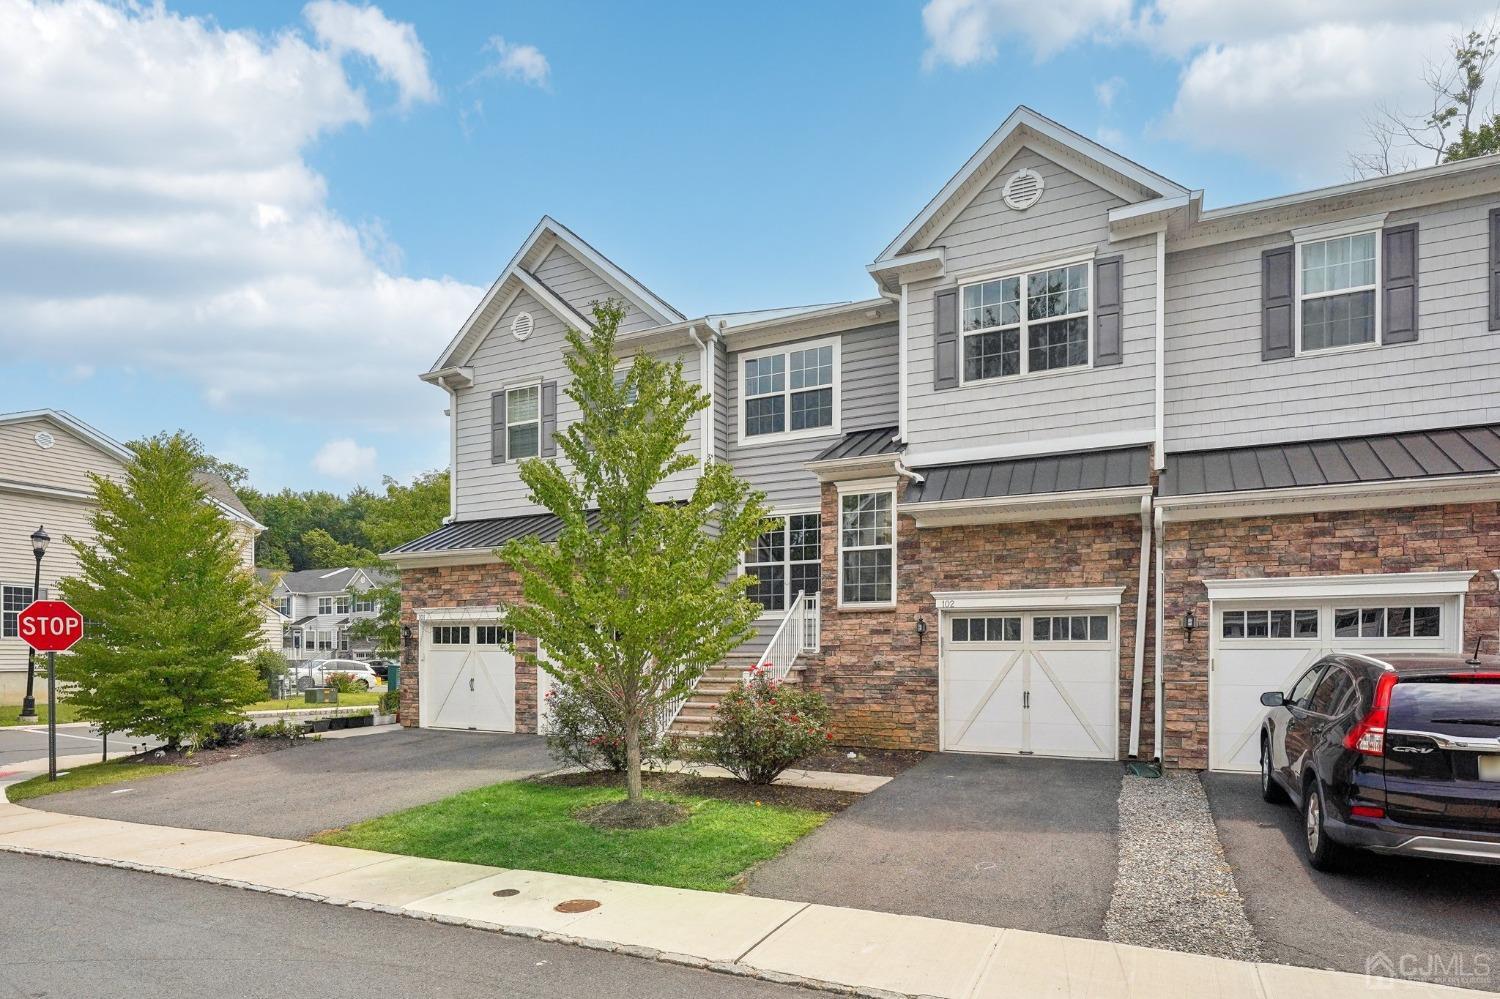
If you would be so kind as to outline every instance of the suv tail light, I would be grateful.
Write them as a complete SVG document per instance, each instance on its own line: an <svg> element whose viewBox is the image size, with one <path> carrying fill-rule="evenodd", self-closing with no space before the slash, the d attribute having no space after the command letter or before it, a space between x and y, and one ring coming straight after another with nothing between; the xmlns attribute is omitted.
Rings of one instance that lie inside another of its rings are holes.
<svg viewBox="0 0 1500 999"><path fill-rule="evenodd" d="M1383 756L1388 713L1392 690L1398 679L1394 672L1388 672L1381 675L1378 681L1371 710L1349 731L1344 740L1345 747L1366 755Z"/></svg>

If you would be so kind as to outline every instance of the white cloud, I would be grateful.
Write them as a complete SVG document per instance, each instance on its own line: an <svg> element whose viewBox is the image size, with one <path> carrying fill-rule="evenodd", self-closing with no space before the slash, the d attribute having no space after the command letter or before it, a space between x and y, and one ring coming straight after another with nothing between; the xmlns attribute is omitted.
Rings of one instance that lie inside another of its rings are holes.
<svg viewBox="0 0 1500 999"><path fill-rule="evenodd" d="M360 445L351 438L341 438L327 441L312 458L312 467L320 474L334 480L351 483L372 477L376 471L377 453L374 447Z"/></svg>
<svg viewBox="0 0 1500 999"><path fill-rule="evenodd" d="M1041 4L1031 0L929 0L921 14L929 44L923 63L929 68L945 63L961 67L994 59L1000 37L1017 34L1030 44L1037 60L1043 59L1096 32L1125 25L1130 17L1131 0L1049 0Z"/></svg>
<svg viewBox="0 0 1500 999"><path fill-rule="evenodd" d="M1094 89L1097 102L1103 109L1108 110L1112 108L1116 99L1125 85L1125 80L1120 76L1116 75L1096 84Z"/></svg>
<svg viewBox="0 0 1500 999"><path fill-rule="evenodd" d="M304 8L304 15L320 41L335 52L351 51L366 56L374 63L380 75L397 86L403 108L418 102L430 102L437 98L437 89L429 74L425 51L412 25L390 21L377 7L356 5L340 0L314 0Z"/></svg>
<svg viewBox="0 0 1500 999"><path fill-rule="evenodd" d="M496 35L490 37L483 47L485 51L493 53L496 58L478 73L478 78L500 76L540 88L546 88L550 82L550 64L545 55L533 45L508 42L503 36Z"/></svg>
<svg viewBox="0 0 1500 999"><path fill-rule="evenodd" d="M353 226L328 208L326 180L304 160L304 149L321 134L370 121L370 107L345 73L340 54L352 39L322 47L293 30L265 36L152 7L120 6L87 0L40 3L0 0L0 220L0 354L46 361L61 351L92 367L133 367L188 379L211 405L246 413L273 407L315 418L327 411L374 428L409 428L416 418L438 424L437 401L413 377L430 363L473 306L482 290L448 278L415 278L399 274L399 250L379 222ZM350 408L325 391L332 379L382 404Z"/></svg>

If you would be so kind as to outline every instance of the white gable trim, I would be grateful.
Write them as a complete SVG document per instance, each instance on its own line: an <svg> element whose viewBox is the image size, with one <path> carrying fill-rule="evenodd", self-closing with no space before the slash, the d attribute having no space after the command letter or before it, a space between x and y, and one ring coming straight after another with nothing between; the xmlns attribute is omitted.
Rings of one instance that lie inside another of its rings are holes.
<svg viewBox="0 0 1500 999"><path fill-rule="evenodd" d="M1187 194L1186 189L1024 106L1019 106L877 258L877 264L915 248L907 246L930 222L951 209L952 203L968 189L978 173L986 168L992 156L1023 127L1123 177L1142 188L1163 196Z"/></svg>
<svg viewBox="0 0 1500 999"><path fill-rule="evenodd" d="M8 425L37 420L47 421L81 439L122 462L130 462L134 456L126 447L105 434L64 411L51 409L38 409L0 415L0 425Z"/></svg>

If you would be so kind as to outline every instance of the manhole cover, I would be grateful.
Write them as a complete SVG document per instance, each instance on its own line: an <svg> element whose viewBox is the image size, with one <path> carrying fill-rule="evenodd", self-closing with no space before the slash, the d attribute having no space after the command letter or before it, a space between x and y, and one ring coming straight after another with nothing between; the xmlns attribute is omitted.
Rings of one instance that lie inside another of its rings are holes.
<svg viewBox="0 0 1500 999"><path fill-rule="evenodd" d="M519 894L519 890L507 888L495 891L492 893L494 897L505 898L515 896Z"/></svg>
<svg viewBox="0 0 1500 999"><path fill-rule="evenodd" d="M572 899L560 903L553 908L560 913L579 913L589 911L599 907L601 903L597 900L585 899Z"/></svg>

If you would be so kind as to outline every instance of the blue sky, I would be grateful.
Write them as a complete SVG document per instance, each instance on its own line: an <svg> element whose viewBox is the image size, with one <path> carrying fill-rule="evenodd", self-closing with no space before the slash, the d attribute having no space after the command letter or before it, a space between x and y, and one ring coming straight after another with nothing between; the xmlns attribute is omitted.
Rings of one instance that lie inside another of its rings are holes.
<svg viewBox="0 0 1500 999"><path fill-rule="evenodd" d="M1057 0L1043 8L1016 0L730 4L589 2L426 4L175 3L158 10L0 0L0 62L22 68L0 82L0 184L0 410L62 407L119 439L183 426L223 457L249 465L256 486L345 489L445 463L444 394L416 380L543 212L556 216L689 315L868 296L874 290L863 268L1019 102L1026 104L1225 204L1348 179L1345 152L1361 142L1360 117L1380 102L1411 103L1422 58L1438 58L1445 39L1489 7L1461 0L1222 4L1199 0Z"/></svg>

